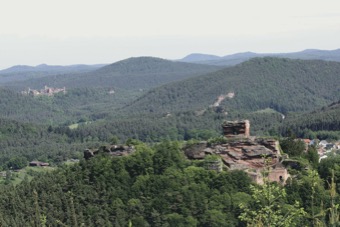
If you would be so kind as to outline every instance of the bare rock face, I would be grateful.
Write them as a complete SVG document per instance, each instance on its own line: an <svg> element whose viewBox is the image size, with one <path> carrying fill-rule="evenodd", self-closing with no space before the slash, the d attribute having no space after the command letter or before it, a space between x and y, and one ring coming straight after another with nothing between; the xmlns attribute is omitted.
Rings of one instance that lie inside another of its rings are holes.
<svg viewBox="0 0 340 227"><path fill-rule="evenodd" d="M207 155L213 154L220 155L223 161L227 167L234 169L240 169L240 166L247 168L256 168L264 165L263 161L263 157L271 157L272 161L271 164L275 164L279 159L280 153L276 146L277 141L270 139L260 139L245 138L238 140L233 139L222 144L217 144L209 146L207 142L202 142L192 145L184 147L184 152L187 157L191 159L203 159ZM234 166L238 166L237 168Z"/></svg>

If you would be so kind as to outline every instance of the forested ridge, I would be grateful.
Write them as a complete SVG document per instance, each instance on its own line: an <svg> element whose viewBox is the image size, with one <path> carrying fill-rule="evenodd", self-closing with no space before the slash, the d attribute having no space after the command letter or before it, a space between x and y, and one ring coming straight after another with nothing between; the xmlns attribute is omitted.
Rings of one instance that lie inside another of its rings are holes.
<svg viewBox="0 0 340 227"><path fill-rule="evenodd" d="M233 67L223 69L219 71L195 78L169 84L151 90L146 94L127 107L127 111L156 112L168 112L188 110L198 110L205 109L214 103L218 96L230 93L231 92L235 93L234 98L223 101L221 106L226 108L226 111L234 109L240 111L253 111L270 108L282 113L302 111L310 110L327 105L340 99L339 85L340 81L340 63L334 62L296 60L273 58L265 57L267 58L255 58Z"/></svg>

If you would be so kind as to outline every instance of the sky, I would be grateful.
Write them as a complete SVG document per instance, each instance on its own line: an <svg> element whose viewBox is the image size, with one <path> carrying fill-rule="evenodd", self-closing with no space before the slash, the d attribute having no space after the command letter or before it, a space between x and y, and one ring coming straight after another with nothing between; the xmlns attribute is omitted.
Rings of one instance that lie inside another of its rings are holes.
<svg viewBox="0 0 340 227"><path fill-rule="evenodd" d="M208 0L75 0L0 0L0 70L15 65L37 65L41 64L58 65L112 63L129 57L148 56L160 57L167 59L179 59L191 53L202 53L223 56L235 53L250 51L260 53L283 53L301 51L305 49L313 49L332 50L340 48L340 0Z"/></svg>

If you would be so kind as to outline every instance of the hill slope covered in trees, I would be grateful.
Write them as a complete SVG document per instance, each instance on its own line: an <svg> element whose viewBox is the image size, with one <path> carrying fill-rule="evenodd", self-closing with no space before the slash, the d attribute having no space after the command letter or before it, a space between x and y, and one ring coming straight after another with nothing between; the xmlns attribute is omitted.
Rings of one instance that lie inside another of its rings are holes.
<svg viewBox="0 0 340 227"><path fill-rule="evenodd" d="M256 58L241 64L202 76L162 86L150 91L126 108L126 111L155 112L162 112L160 113L190 110L200 110L205 109L214 104L219 96L234 93L233 97L225 99L220 105L228 112L229 110L246 111L254 111L269 108L273 109L281 113L304 111L327 105L340 99L339 85L340 81L340 63L335 62L296 60L273 58Z"/></svg>
<svg viewBox="0 0 340 227"><path fill-rule="evenodd" d="M295 133L299 137L314 138L317 136L321 139L340 139L340 101L333 103L330 105L314 111L307 113L289 116L279 130L281 134L286 135L291 132Z"/></svg>

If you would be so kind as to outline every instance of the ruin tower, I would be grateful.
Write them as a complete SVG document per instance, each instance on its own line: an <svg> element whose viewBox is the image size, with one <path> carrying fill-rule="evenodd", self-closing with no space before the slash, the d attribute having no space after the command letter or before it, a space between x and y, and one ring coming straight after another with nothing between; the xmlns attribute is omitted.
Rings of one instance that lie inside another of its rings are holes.
<svg viewBox="0 0 340 227"><path fill-rule="evenodd" d="M244 120L240 121L225 121L222 125L224 137L249 137L250 135L250 124L249 120Z"/></svg>

